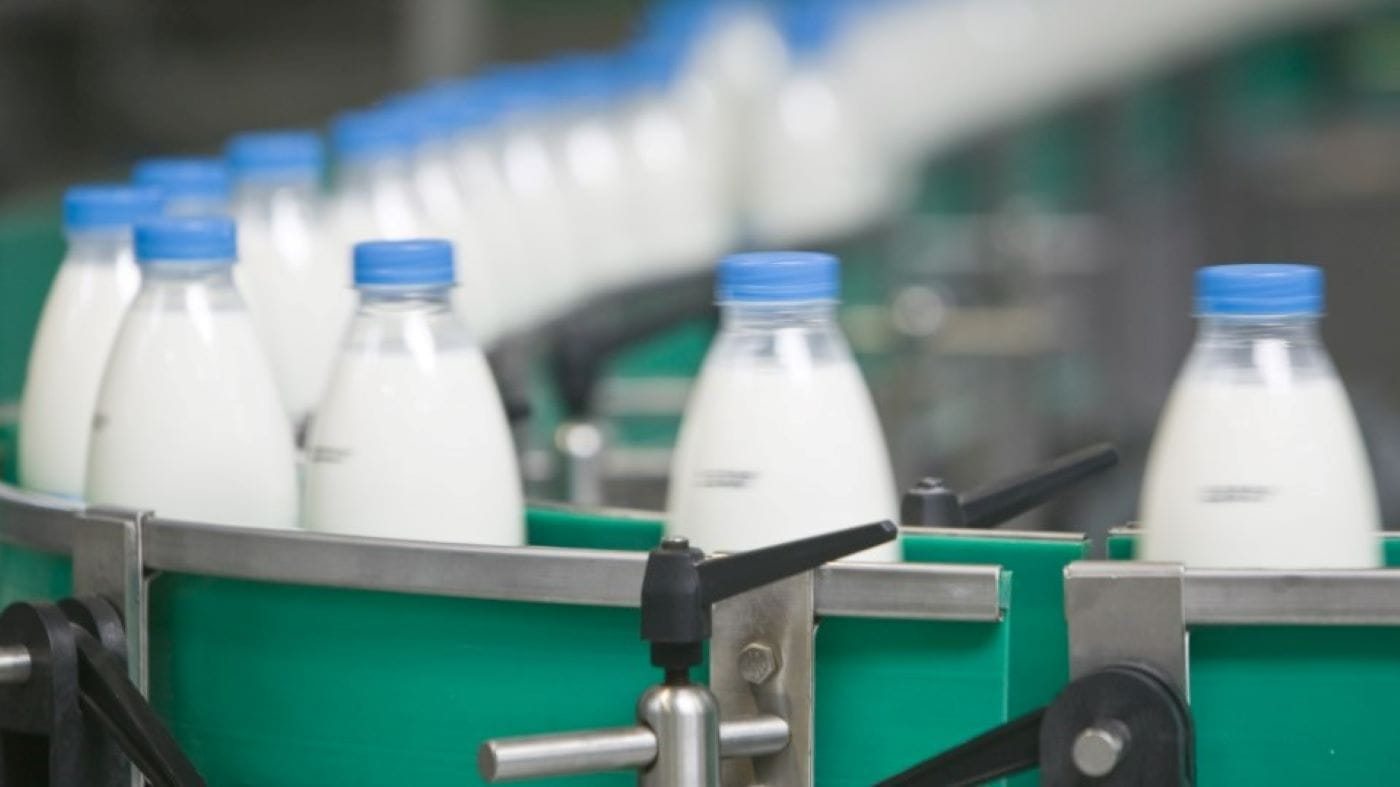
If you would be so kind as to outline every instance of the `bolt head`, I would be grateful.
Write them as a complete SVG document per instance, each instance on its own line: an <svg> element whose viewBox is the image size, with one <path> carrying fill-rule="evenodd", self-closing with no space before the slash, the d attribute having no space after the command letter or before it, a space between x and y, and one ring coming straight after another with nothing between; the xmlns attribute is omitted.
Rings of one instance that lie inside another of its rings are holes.
<svg viewBox="0 0 1400 787"><path fill-rule="evenodd" d="M1071 752L1074 765L1084 774L1091 777L1103 777L1112 772L1119 762L1123 754L1125 746L1124 735L1105 725L1086 728L1074 739Z"/></svg>
<svg viewBox="0 0 1400 787"><path fill-rule="evenodd" d="M741 677L750 684L756 685L766 682L776 673L780 666L777 654L772 647L763 643L751 643L743 648L738 657L738 666Z"/></svg>

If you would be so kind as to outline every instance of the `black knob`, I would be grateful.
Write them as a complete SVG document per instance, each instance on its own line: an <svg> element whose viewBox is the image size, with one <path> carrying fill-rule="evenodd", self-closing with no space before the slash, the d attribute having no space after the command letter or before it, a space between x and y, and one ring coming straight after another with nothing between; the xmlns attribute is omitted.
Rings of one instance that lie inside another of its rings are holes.
<svg viewBox="0 0 1400 787"><path fill-rule="evenodd" d="M938 479L926 478L915 485L902 499L901 514L903 524L914 526L988 528L1004 522L1049 500L1076 484L1116 464L1119 455L1113 444L1099 443L1061 456L1040 467L1004 480L981 486L961 496Z"/></svg>
<svg viewBox="0 0 1400 787"><path fill-rule="evenodd" d="M827 562L868 549L897 537L898 529L892 522L883 521L708 560L683 537L670 537L649 554L642 590L641 607L641 637L651 643L652 663L667 670L668 674L685 671L701 662L702 645L711 635L710 605L727 598L815 568Z"/></svg>

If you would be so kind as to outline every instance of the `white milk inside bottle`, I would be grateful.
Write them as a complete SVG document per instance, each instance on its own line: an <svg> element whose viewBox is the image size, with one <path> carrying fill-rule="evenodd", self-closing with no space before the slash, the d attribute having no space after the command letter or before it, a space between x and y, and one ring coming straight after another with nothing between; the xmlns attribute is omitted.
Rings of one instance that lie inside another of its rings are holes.
<svg viewBox="0 0 1400 787"><path fill-rule="evenodd" d="M451 308L452 248L445 240L363 242L355 248L354 273L361 300L327 394L311 430L305 518L310 529L381 537L517 546L525 541L521 481L503 406L483 355Z"/></svg>
<svg viewBox="0 0 1400 787"><path fill-rule="evenodd" d="M235 183L233 213L238 222L240 261L233 272L260 335L293 423L301 424L310 414L324 390L339 342L355 303L332 242L321 224L319 187L325 154L319 139L313 132L271 131L239 134L230 141L226 153Z"/></svg>
<svg viewBox="0 0 1400 787"><path fill-rule="evenodd" d="M745 550L896 516L897 508L894 477L871 397L833 316L838 293L838 262L830 255L801 252L769 252L732 255L720 264L718 290L724 324L709 352L685 415L671 475L667 524L667 534L684 535L707 552ZM898 560L900 547L893 542L859 554L860 560Z"/></svg>
<svg viewBox="0 0 1400 787"><path fill-rule="evenodd" d="M232 280L231 269L236 256L234 223L226 217L157 218L136 224L135 247L142 274L141 288L123 320L103 377L93 422L85 492L89 503L153 509L162 516L233 525L294 528L298 518L296 457L291 427L254 327Z"/></svg>
<svg viewBox="0 0 1400 787"><path fill-rule="evenodd" d="M539 299L533 276L527 267L522 217L512 195L496 152L497 128L503 109L495 88L487 81L462 82L457 95L458 129L451 146L451 154L457 178L461 186L469 225L476 236L474 244L490 267L493 282L499 291L501 330L507 333L527 328L544 317L546 305Z"/></svg>
<svg viewBox="0 0 1400 787"><path fill-rule="evenodd" d="M122 185L88 185L70 188L63 199L67 252L48 294L31 349L20 410L19 453L19 482L28 489L74 498L82 495L90 429L102 373L122 316L137 291L140 279L132 251L132 223L158 215L162 205L157 189Z"/></svg>
<svg viewBox="0 0 1400 787"><path fill-rule="evenodd" d="M558 61L562 112L553 144L577 226L580 251L580 289L585 297L628 283L639 263L641 254L634 222L639 197L627 163L627 150L613 114L622 77L618 65L600 56L577 55Z"/></svg>
<svg viewBox="0 0 1400 787"><path fill-rule="evenodd" d="M1367 455L1345 391L1317 334L1317 322L1323 306L1323 274L1316 266L1272 265L1213 265L1197 273L1198 336L1162 416L1148 462L1141 505L1142 559L1182 562L1194 566L1250 568L1354 568L1378 566L1380 559L1378 503Z"/></svg>
<svg viewBox="0 0 1400 787"><path fill-rule="evenodd" d="M483 220L467 207L465 184L457 174L453 146L455 137L471 113L462 111L459 88L446 84L395 97L387 108L402 117L414 130L416 139L411 160L412 179L427 227L433 233L450 239L457 251L457 273L464 285L453 292L458 310L482 346L490 346L504 331L505 317L498 274L489 258L495 251L483 231Z"/></svg>
<svg viewBox="0 0 1400 787"><path fill-rule="evenodd" d="M144 159L137 162L131 173L132 183L159 188L163 194L165 214L175 216L224 215L230 210L230 180L227 168L222 160L212 157L163 157Z"/></svg>
<svg viewBox="0 0 1400 787"><path fill-rule="evenodd" d="M522 253L520 272L530 281L531 293L541 314L555 316L580 300L583 294L579 286L581 259L576 218L563 183L563 173L549 145L556 132L560 108L557 104L557 73L550 64L505 69L487 78L502 104L502 129L495 139L498 164L519 224Z"/></svg>
<svg viewBox="0 0 1400 787"><path fill-rule="evenodd" d="M701 270L728 247L736 233L724 173L709 165L675 103L672 92L678 65L674 54L650 44L636 49L628 55L632 94L624 112L629 158L637 199L634 222L643 266L631 276L632 282Z"/></svg>
<svg viewBox="0 0 1400 787"><path fill-rule="evenodd" d="M837 12L820 4L795 6L785 21L792 65L772 101L758 110L753 131L753 157L748 170L748 212L754 234L762 243L783 244L807 239L841 237L860 231L888 211L896 192L891 163L867 127L845 85L834 73L830 53L839 31Z"/></svg>
<svg viewBox="0 0 1400 787"><path fill-rule="evenodd" d="M333 125L331 138L337 162L336 178L331 201L331 218L336 238L336 252L340 260L348 259L354 244L369 239L401 239L421 236L426 228L426 216L419 202L412 175L411 155L415 139L414 131L402 118L384 110L357 110L340 114ZM343 282L348 288L351 278L347 268L343 273Z"/></svg>

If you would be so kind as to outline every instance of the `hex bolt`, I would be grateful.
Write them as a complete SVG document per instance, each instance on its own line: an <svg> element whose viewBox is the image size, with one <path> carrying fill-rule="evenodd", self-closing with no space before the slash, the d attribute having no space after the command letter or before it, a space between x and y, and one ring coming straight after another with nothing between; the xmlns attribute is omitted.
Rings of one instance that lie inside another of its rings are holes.
<svg viewBox="0 0 1400 787"><path fill-rule="evenodd" d="M1080 772L1089 777L1103 777L1112 772L1122 759L1128 743L1129 734L1125 725L1115 719L1093 725L1083 730L1074 740L1071 753L1073 762Z"/></svg>
<svg viewBox="0 0 1400 787"><path fill-rule="evenodd" d="M775 650L765 643L755 642L747 645L742 649L738 657L738 666L740 675L750 684L759 685L770 679L778 670L780 666L779 658Z"/></svg>

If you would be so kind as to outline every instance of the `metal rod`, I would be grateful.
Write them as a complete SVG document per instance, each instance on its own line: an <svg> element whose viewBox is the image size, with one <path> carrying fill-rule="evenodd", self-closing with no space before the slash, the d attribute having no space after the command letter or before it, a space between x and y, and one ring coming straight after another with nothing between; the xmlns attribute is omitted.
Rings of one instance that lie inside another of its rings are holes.
<svg viewBox="0 0 1400 787"><path fill-rule="evenodd" d="M29 651L24 646L13 645L11 646L0 646L0 685L25 683L29 679L32 669L32 661Z"/></svg>
<svg viewBox="0 0 1400 787"><path fill-rule="evenodd" d="M756 757L774 754L786 747L789 741L790 731L787 721L775 715L761 715L750 718L721 722L720 727L720 749L721 757Z"/></svg>
<svg viewBox="0 0 1400 787"><path fill-rule="evenodd" d="M478 767L483 780L492 782L644 768L657 757L657 738L651 730L642 725L582 732L543 735L485 741L478 750Z"/></svg>
<svg viewBox="0 0 1400 787"><path fill-rule="evenodd" d="M657 737L648 727L633 726L590 731L490 740L482 744L478 751L478 767L483 780L495 782L645 768L657 758ZM746 719L723 722L720 726L720 757L751 757L776 753L788 745L788 722L776 716L766 715Z"/></svg>

